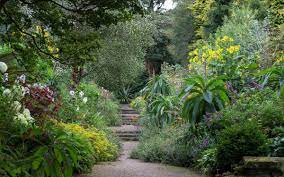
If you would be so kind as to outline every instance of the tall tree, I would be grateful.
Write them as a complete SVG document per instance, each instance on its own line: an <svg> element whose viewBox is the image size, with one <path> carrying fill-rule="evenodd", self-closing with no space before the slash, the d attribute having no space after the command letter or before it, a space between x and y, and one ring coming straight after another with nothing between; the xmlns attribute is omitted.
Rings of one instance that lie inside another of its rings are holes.
<svg viewBox="0 0 284 177"><path fill-rule="evenodd" d="M143 10L139 0L108 1L94 0L7 0L0 0L0 19L1 43L9 44L13 48L13 52L17 57L21 59L23 63L35 64L35 62L30 62L30 58L36 58L33 56L41 56L46 57L64 64L70 65L74 67L74 81L78 80L77 76L80 76L82 66L88 61L93 61L96 50L99 47L98 42L99 38L96 31L100 26L114 24L120 21L128 20L135 13L142 13Z"/></svg>
<svg viewBox="0 0 284 177"><path fill-rule="evenodd" d="M156 13L152 13L150 17L150 21L151 21L156 25L157 31L153 37L154 37L155 45L152 46L148 48L147 53L145 57L145 62L148 73L150 77L160 73L162 63L166 62L169 63L173 63L174 61L172 55L169 50L169 46L171 42L171 40L168 33L168 30L171 26L171 19L169 15L165 12L161 13L155 12Z"/></svg>
<svg viewBox="0 0 284 177"><path fill-rule="evenodd" d="M176 61L180 63L184 63L187 62L189 49L188 45L193 41L195 40L195 33L194 28L195 30L193 18L191 11L188 9L188 5L193 1L191 0L180 0L177 4L176 9L172 10L171 15L173 19L173 23L171 28L171 32L172 36L171 35L172 40L171 44L171 48L173 52L173 57L174 55Z"/></svg>

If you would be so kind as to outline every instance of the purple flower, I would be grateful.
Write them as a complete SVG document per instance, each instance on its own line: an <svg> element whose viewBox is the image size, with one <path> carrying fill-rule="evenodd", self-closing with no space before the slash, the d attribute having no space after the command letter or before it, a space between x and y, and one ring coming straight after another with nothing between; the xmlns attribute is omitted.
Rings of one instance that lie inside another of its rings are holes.
<svg viewBox="0 0 284 177"><path fill-rule="evenodd" d="M208 147L209 143L209 139L207 136L204 140L203 138L202 144L201 142L200 148L203 148L201 149Z"/></svg>

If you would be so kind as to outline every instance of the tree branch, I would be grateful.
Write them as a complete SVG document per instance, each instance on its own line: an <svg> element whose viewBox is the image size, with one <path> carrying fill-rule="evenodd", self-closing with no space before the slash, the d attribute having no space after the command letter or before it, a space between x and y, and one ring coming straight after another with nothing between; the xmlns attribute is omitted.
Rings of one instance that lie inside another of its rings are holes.
<svg viewBox="0 0 284 177"><path fill-rule="evenodd" d="M0 9L2 9L6 3L7 2L9 1L7 0L0 0Z"/></svg>
<svg viewBox="0 0 284 177"><path fill-rule="evenodd" d="M31 37L31 38L33 42L33 43L38 51L50 57L56 61L60 62L61 61L60 59L45 51L41 49L39 45L38 45L36 41L36 37L29 33L25 31L17 24L16 20L13 19L9 13L8 13L6 8L4 7L3 9L5 14L12 22L21 33L25 34L30 37Z"/></svg>

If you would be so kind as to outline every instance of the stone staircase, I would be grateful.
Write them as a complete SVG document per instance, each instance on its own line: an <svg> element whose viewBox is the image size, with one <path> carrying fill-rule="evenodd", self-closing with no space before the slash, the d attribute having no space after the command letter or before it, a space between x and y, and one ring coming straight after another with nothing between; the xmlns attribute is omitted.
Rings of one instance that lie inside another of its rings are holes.
<svg viewBox="0 0 284 177"><path fill-rule="evenodd" d="M128 105L124 104L125 105L121 105L121 109L122 123L124 125L138 125L139 116L140 116L138 112L133 109Z"/></svg>
<svg viewBox="0 0 284 177"><path fill-rule="evenodd" d="M123 141L137 141L139 140L139 136L141 132L141 129L139 125L139 113L133 109L127 104L123 104L122 106L121 104L121 112L122 122L122 126L118 127L112 127L113 132Z"/></svg>

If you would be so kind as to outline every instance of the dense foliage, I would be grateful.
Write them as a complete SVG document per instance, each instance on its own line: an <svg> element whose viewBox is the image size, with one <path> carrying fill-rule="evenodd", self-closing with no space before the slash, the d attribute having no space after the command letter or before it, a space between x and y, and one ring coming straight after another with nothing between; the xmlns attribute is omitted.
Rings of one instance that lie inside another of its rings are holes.
<svg viewBox="0 0 284 177"><path fill-rule="evenodd" d="M142 115L139 124L143 127L139 145L132 153L132 157L151 162L160 162L196 168L211 175L220 175L227 172L234 173L244 156L269 156L284 157L284 63L283 2L279 0L173 0L175 9L164 9L166 0L127 0L119 1L57 0L47 1L25 0L0 0L0 176L19 177L70 177L77 173L89 172L95 163L114 160L119 156L120 145L108 127L121 125L121 121L119 103L128 103Z"/></svg>
<svg viewBox="0 0 284 177"><path fill-rule="evenodd" d="M142 112L141 124L146 127L141 135L140 142L136 150L132 153L132 157L148 161L167 163L195 167L206 173L213 175L229 172L234 172L235 167L239 166L244 156L278 156L283 157L283 128L284 124L283 85L283 44L278 40L284 36L279 31L282 24L278 22L284 17L276 10L282 6L276 1L221 1L217 0L207 1L185 1L180 1L174 13L174 17L178 20L175 24L184 23L172 28L176 39L183 42L178 44L174 42L172 47L178 52L174 55L180 60L185 58L180 55L188 52L188 70L185 71L177 66L175 70L163 69L161 76L155 76L144 89L140 96L133 100L131 105L136 109ZM179 39L179 35L186 35L184 41ZM186 3L191 11L185 12L189 8L182 9ZM189 29L189 35L182 31ZM189 44L188 48L182 45ZM180 14L185 14L182 18Z"/></svg>

